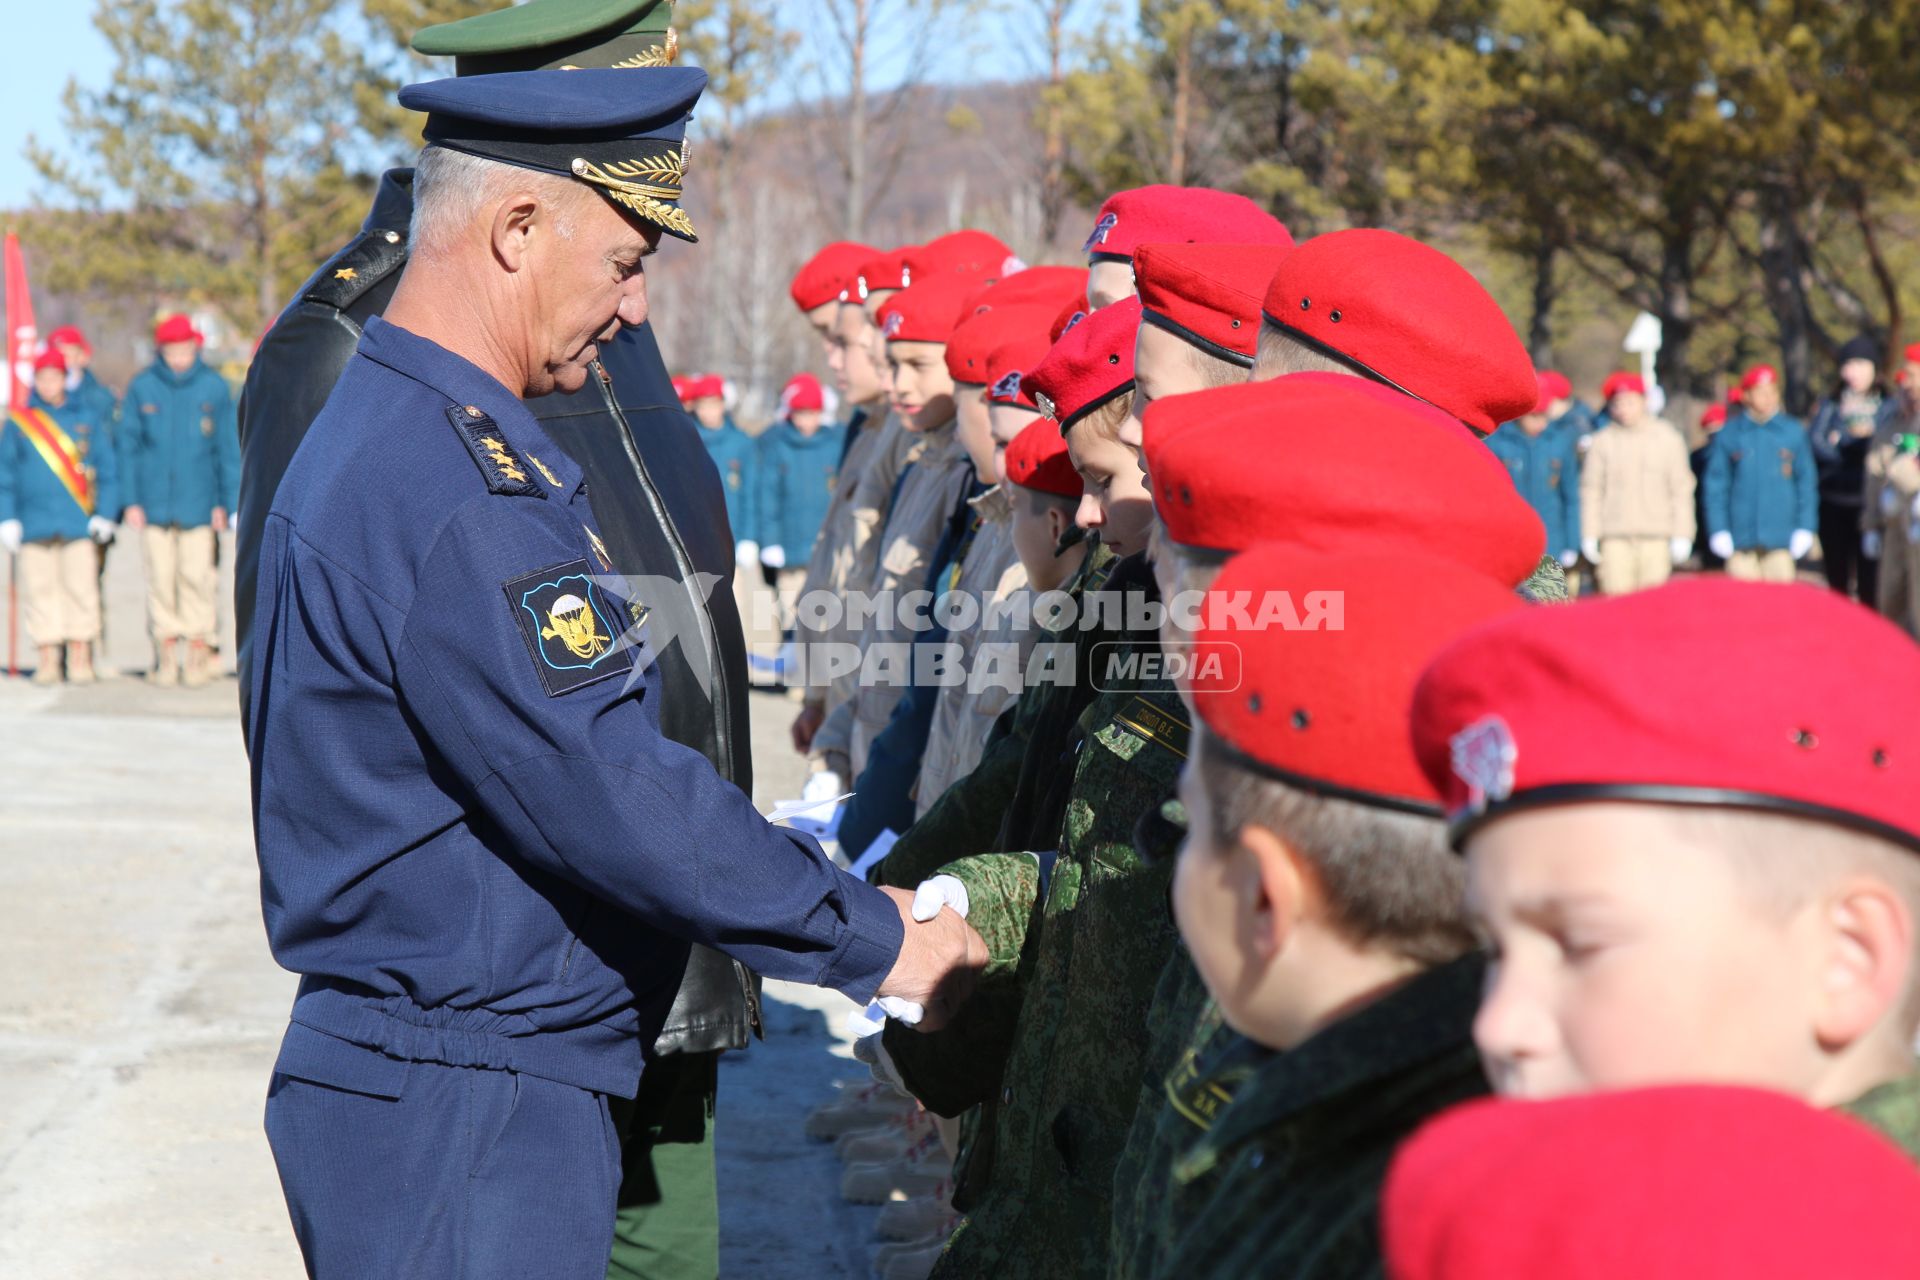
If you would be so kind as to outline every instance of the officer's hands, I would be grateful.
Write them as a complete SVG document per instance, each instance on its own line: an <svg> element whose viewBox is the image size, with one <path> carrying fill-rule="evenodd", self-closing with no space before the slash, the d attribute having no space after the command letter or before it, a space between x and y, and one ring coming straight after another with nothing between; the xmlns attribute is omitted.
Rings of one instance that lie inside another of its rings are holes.
<svg viewBox="0 0 1920 1280"><path fill-rule="evenodd" d="M1796 529L1791 532L1788 545L1789 555L1796 561L1804 558L1810 551L1813 544L1814 536L1812 532L1804 529Z"/></svg>
<svg viewBox="0 0 1920 1280"><path fill-rule="evenodd" d="M211 526L216 533L225 532L228 526L228 513L224 508L216 507L211 511Z"/></svg>
<svg viewBox="0 0 1920 1280"><path fill-rule="evenodd" d="M813 740L825 717L824 707L819 704L806 704L790 726L790 735L795 751L803 755L809 751Z"/></svg>
<svg viewBox="0 0 1920 1280"><path fill-rule="evenodd" d="M922 882L915 890L912 908L913 919L924 922L931 920L938 915L942 907L949 907L963 918L969 916L970 896L964 883L954 876L941 874Z"/></svg>
<svg viewBox="0 0 1920 1280"><path fill-rule="evenodd" d="M96 515L91 517L88 522L88 534L97 543L103 546L112 541L117 531L116 525L111 521L101 516Z"/></svg>
<svg viewBox="0 0 1920 1280"><path fill-rule="evenodd" d="M23 545L23 523L16 519L0 521L0 544L11 554L17 554Z"/></svg>
<svg viewBox="0 0 1920 1280"><path fill-rule="evenodd" d="M1676 566L1683 564L1691 554L1692 548L1691 540L1684 538L1676 537L1670 539L1670 556L1672 564Z"/></svg>
<svg viewBox="0 0 1920 1280"><path fill-rule="evenodd" d="M1598 566L1601 558L1599 540L1590 538L1582 540L1581 547L1582 553L1591 564Z"/></svg>
<svg viewBox="0 0 1920 1280"><path fill-rule="evenodd" d="M1722 531L1710 534L1709 547L1715 555L1724 560L1731 559L1735 552L1733 541L1730 532Z"/></svg>
<svg viewBox="0 0 1920 1280"><path fill-rule="evenodd" d="M123 512L122 521L129 529L138 531L144 528L146 524L146 517L143 507L136 505L129 505Z"/></svg>
<svg viewBox="0 0 1920 1280"><path fill-rule="evenodd" d="M786 562L784 547L777 545L770 545L761 549L759 560L762 565L776 570L785 568Z"/></svg>
<svg viewBox="0 0 1920 1280"><path fill-rule="evenodd" d="M901 913L905 933L895 966L878 990L884 1004L899 1002L888 1006L889 1015L907 1021L902 1015L918 1005L922 1015L915 1024L920 1030L935 1030L946 1024L968 997L989 959L984 940L958 913L944 908L925 922L915 919L914 895L903 889L881 888Z"/></svg>
<svg viewBox="0 0 1920 1280"><path fill-rule="evenodd" d="M1882 534L1876 530L1863 531L1861 539L1861 554L1866 558L1872 560L1878 560L1882 553Z"/></svg>
<svg viewBox="0 0 1920 1280"><path fill-rule="evenodd" d="M744 539L737 542L736 547L736 567L749 568L756 566L759 562L760 551L757 542L749 539Z"/></svg>

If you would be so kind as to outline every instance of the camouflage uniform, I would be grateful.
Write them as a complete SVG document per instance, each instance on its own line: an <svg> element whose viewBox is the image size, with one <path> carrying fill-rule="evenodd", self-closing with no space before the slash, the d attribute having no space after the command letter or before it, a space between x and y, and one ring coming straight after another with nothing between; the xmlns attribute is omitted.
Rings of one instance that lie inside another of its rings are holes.
<svg viewBox="0 0 1920 1280"><path fill-rule="evenodd" d="M1920 1163L1920 1073L1911 1073L1898 1079L1879 1086L1838 1110L1871 1126Z"/></svg>
<svg viewBox="0 0 1920 1280"><path fill-rule="evenodd" d="M1377 1201L1393 1151L1418 1127L1443 1109L1488 1092L1471 1035L1485 973L1484 957L1473 954L1427 972L1323 1030L1293 1050L1265 1055L1195 1144L1173 1167L1175 1192L1192 1210L1157 1274L1187 1280L1233 1280L1253 1276L1283 1276L1295 1280L1341 1280L1382 1275ZM1205 1198L1195 1198L1183 1189L1210 1182Z"/></svg>

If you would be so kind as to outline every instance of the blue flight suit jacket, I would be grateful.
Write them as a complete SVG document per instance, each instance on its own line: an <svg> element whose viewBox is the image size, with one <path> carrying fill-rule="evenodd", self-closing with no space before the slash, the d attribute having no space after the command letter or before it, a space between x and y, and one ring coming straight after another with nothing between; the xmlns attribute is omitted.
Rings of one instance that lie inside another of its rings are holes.
<svg viewBox="0 0 1920 1280"><path fill-rule="evenodd" d="M756 440L737 428L729 416L719 429L709 429L697 423L699 435L720 474L732 536L736 541L754 538L758 525L756 468L760 452Z"/></svg>
<svg viewBox="0 0 1920 1280"><path fill-rule="evenodd" d="M176 374L157 355L153 363L130 382L124 402L119 430L125 504L142 506L149 523L158 526L196 527L210 524L213 509L222 508L230 515L236 510L240 467L235 403L225 379L199 360L184 374Z"/></svg>
<svg viewBox="0 0 1920 1280"><path fill-rule="evenodd" d="M1506 423L1486 439L1487 446L1507 468L1518 492L1539 515L1546 529L1548 553L1561 558L1578 549L1581 527L1579 469L1580 462L1576 446L1577 436L1572 432L1555 430L1553 423L1536 436L1530 436L1516 423Z"/></svg>
<svg viewBox="0 0 1920 1280"><path fill-rule="evenodd" d="M784 549L787 567L805 567L833 495L842 453L841 440L847 429L837 424L824 424L810 436L804 436L787 420L779 420L758 438L756 514L758 533L743 535L755 538L763 548L776 545Z"/></svg>
<svg viewBox="0 0 1920 1280"><path fill-rule="evenodd" d="M1736 550L1787 549L1792 531L1818 528L1817 472L1807 432L1799 420L1780 412L1761 424L1739 411L1711 438L1703 477L1704 501L1709 533L1729 532Z"/></svg>
<svg viewBox="0 0 1920 1280"><path fill-rule="evenodd" d="M649 580L612 578L578 467L553 445L524 403L467 360L375 318L278 488L262 536L247 732L265 920L275 959L302 977L291 1020L396 1059L521 1071L597 1092L631 1097L694 940L722 950L768 976L834 986L859 1001L871 998L897 958L903 928L893 902L835 868L810 838L768 824L704 756L661 735L659 672L648 651L628 643L645 611Z"/></svg>
<svg viewBox="0 0 1920 1280"><path fill-rule="evenodd" d="M89 516L22 431L10 421L0 420L0 520L21 520L25 542L57 539L80 540L87 538ZM56 409L35 393L30 398L30 407L44 411L74 440L81 463L94 473L95 513L112 520L119 504L117 461L107 426L99 421L93 408L70 396L63 407Z"/></svg>

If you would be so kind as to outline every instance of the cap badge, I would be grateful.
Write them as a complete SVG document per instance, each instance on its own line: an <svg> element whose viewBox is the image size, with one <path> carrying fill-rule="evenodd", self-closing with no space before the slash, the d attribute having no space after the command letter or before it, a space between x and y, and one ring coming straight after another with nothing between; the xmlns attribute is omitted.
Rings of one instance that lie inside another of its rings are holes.
<svg viewBox="0 0 1920 1280"><path fill-rule="evenodd" d="M1082 252L1091 252L1095 246L1107 243L1110 235L1117 225L1117 214L1110 212L1101 216L1082 248Z"/></svg>
<svg viewBox="0 0 1920 1280"><path fill-rule="evenodd" d="M657 154L626 161L611 162L603 167L581 157L572 159L570 169L575 177L604 189L610 199L646 219L689 237L696 233L686 212L663 201L680 199L688 155L684 146L678 150L669 148Z"/></svg>
<svg viewBox="0 0 1920 1280"><path fill-rule="evenodd" d="M1034 392L1033 398L1037 406L1046 417L1058 421L1059 415L1056 404L1049 396L1041 392Z"/></svg>
<svg viewBox="0 0 1920 1280"><path fill-rule="evenodd" d="M890 339L894 337L903 327L904 319L902 313L895 311L888 314L884 324L883 336Z"/></svg>
<svg viewBox="0 0 1920 1280"><path fill-rule="evenodd" d="M1473 813L1484 813L1490 804L1506 800L1512 793L1517 749L1507 724L1498 715L1488 715L1457 732L1451 739L1451 763L1455 774L1468 790L1467 807Z"/></svg>
<svg viewBox="0 0 1920 1280"><path fill-rule="evenodd" d="M1018 397L1020 388L1021 372L1014 369L1006 374L993 385L990 394L993 399L1013 399Z"/></svg>
<svg viewBox="0 0 1920 1280"><path fill-rule="evenodd" d="M1062 329L1062 336L1071 331L1075 326L1086 318L1087 312L1083 310L1076 310L1069 317Z"/></svg>

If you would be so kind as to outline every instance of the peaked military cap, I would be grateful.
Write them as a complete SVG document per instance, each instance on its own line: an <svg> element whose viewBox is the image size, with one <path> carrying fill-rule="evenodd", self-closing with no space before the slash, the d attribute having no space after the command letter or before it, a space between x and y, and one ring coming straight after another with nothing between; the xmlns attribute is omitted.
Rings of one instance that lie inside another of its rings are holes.
<svg viewBox="0 0 1920 1280"><path fill-rule="evenodd" d="M428 113L424 139L432 145L530 170L571 177L591 185L621 210L692 243L698 238L690 218L679 206L688 156L685 133L692 108L707 84L707 73L695 68L667 68L642 76L615 70L527 71L444 79L407 86L399 92L400 105Z"/></svg>
<svg viewBox="0 0 1920 1280"><path fill-rule="evenodd" d="M529 0L500 10L423 28L411 40L413 51L425 56L453 56L458 77L540 69L629 69L671 66L678 54L678 38L670 23L674 0Z"/></svg>

